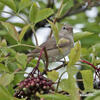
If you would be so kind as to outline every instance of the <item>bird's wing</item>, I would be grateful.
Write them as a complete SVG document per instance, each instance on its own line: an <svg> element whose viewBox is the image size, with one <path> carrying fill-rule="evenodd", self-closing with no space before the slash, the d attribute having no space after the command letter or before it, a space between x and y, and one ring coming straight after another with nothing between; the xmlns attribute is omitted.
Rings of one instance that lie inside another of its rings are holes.
<svg viewBox="0 0 100 100"><path fill-rule="evenodd" d="M54 38L52 38L48 40L39 46L41 48L45 47L47 50L54 49L52 48L56 47L56 42ZM40 51L41 50L37 48L32 51L30 52L35 53L39 53ZM48 46L48 44L49 44L49 45Z"/></svg>
<svg viewBox="0 0 100 100"><path fill-rule="evenodd" d="M56 40L53 38L52 38L48 40L41 45L40 44L40 48L46 47L46 49L47 51L58 48L58 47L61 48L66 46L66 47L71 45L71 41L67 38L63 38L59 39L58 44L56 44ZM32 56L31 54L39 53L40 51L41 50L37 48L32 51L31 52L29 55ZM48 46L48 44L49 44L49 45Z"/></svg>

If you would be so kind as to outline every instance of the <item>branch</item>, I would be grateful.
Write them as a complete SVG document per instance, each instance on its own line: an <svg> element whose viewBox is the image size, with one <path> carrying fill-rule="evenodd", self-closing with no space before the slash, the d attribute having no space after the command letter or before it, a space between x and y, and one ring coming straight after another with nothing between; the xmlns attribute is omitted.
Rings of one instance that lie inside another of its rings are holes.
<svg viewBox="0 0 100 100"><path fill-rule="evenodd" d="M50 71L48 72L55 70L57 70L61 68L66 66L68 63L64 62L64 63L57 67L53 69L47 71Z"/></svg>
<svg viewBox="0 0 100 100"><path fill-rule="evenodd" d="M91 4L89 3L87 1L88 5L86 7L81 7L81 5L76 10L75 7L70 8L69 11L66 12L64 15L57 19L58 22L65 18L64 18L72 15L77 14L85 11L90 8L96 6L97 7L100 6L100 2L93 3L92 1ZM81 8L80 8L81 7Z"/></svg>
<svg viewBox="0 0 100 100"><path fill-rule="evenodd" d="M53 8L54 6L54 0L48 0L47 8Z"/></svg>

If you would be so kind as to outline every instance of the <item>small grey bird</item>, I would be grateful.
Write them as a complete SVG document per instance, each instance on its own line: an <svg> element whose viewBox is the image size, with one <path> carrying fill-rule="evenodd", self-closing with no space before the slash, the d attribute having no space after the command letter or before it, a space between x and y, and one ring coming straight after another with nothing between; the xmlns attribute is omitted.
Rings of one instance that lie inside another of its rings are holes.
<svg viewBox="0 0 100 100"><path fill-rule="evenodd" d="M72 26L71 26L67 24L65 24L61 29L61 31L59 33L59 40L57 44L56 41L54 37L52 37L45 42L39 46L41 48L46 47L47 52L48 56L48 58L49 62L53 62L58 61L63 58L67 55L68 55L71 49L74 45L73 34L73 30ZM37 48L35 49L29 53L28 53L27 57L28 55L28 59L31 59L35 57L38 57L40 53L40 49ZM44 55L43 54L42 59L45 59Z"/></svg>

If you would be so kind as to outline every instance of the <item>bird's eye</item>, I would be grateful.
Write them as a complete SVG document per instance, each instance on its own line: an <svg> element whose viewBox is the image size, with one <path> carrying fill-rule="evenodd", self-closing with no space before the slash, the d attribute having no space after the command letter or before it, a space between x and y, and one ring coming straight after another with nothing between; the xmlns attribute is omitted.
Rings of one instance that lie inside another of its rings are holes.
<svg viewBox="0 0 100 100"><path fill-rule="evenodd" d="M66 29L66 27L63 27L63 29Z"/></svg>

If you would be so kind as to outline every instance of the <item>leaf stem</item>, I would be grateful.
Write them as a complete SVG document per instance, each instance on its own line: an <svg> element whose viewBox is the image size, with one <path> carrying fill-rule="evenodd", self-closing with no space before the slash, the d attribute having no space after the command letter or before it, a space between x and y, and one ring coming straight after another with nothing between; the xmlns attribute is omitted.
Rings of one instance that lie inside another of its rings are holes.
<svg viewBox="0 0 100 100"><path fill-rule="evenodd" d="M23 46L32 48L36 48L40 49L40 47L36 46L29 45L25 44L16 44L14 45L8 46L8 48L13 48L19 46Z"/></svg>
<svg viewBox="0 0 100 100"><path fill-rule="evenodd" d="M64 71L60 76L57 83L56 92L58 91L58 86L59 88L60 81L63 75L66 71Z"/></svg>
<svg viewBox="0 0 100 100"><path fill-rule="evenodd" d="M35 26L31 25L31 28L33 32L35 39L37 47L38 45L38 41L35 30L34 31L34 27Z"/></svg>
<svg viewBox="0 0 100 100"><path fill-rule="evenodd" d="M1 11L0 9L0 12L6 13L12 15L12 16L16 16L23 20L25 23L25 24L29 24L28 23L24 18L19 15L20 14L9 12L5 11Z"/></svg>

